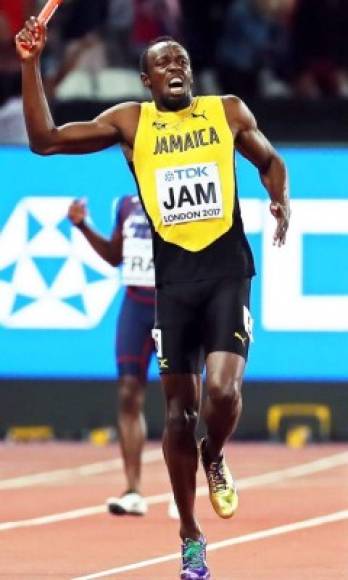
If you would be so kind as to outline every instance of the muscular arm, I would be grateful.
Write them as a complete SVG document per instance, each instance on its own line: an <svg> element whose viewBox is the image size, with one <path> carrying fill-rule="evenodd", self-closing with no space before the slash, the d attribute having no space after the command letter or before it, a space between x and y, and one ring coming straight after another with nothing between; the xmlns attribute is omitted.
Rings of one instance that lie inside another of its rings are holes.
<svg viewBox="0 0 348 580"><path fill-rule="evenodd" d="M227 119L235 138L235 148L254 165L258 169L261 181L268 193L271 200L271 212L277 220L277 229L273 240L280 245L284 243L290 215L289 204L288 179L287 172L284 162L267 139L258 128L255 118L250 111L242 101L236 97L224 97L224 105Z"/></svg>
<svg viewBox="0 0 348 580"><path fill-rule="evenodd" d="M31 149L35 152L44 155L59 153L84 153L97 151L120 141L120 132L110 121L107 115L101 116L91 122L70 123L59 127L55 126L46 98L44 91L38 62L22 63L22 83L23 105L27 130Z"/></svg>
<svg viewBox="0 0 348 580"><path fill-rule="evenodd" d="M59 127L55 126L45 94L40 71L40 55L44 47L46 39L46 32L44 26L40 25L34 17L26 23L25 28L17 35L16 40L17 51L22 63L22 90L24 111L30 146L33 151L43 155L48 155L58 153L87 153L97 151L118 143L124 143L131 147L139 112L139 105L135 103L126 103L114 107L106 111L90 122L70 123Z"/></svg>

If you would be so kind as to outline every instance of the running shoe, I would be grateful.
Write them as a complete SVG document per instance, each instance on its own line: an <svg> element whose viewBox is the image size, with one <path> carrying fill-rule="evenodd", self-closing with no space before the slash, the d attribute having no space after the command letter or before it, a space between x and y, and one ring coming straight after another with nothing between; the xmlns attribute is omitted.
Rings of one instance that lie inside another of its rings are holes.
<svg viewBox="0 0 348 580"><path fill-rule="evenodd" d="M114 515L137 515L141 516L146 514L148 509L147 504L144 498L139 494L135 492L127 492L119 498L112 497L107 500L107 508L109 512Z"/></svg>
<svg viewBox="0 0 348 580"><path fill-rule="evenodd" d="M210 580L211 578L209 570L206 561L206 541L202 535L197 541L189 538L185 539L182 545L182 569L180 575L180 580Z"/></svg>
<svg viewBox="0 0 348 580"><path fill-rule="evenodd" d="M203 438L200 445L200 451L202 463L206 474L209 488L209 495L211 503L216 513L222 518L229 518L233 516L237 509L238 505L238 496L236 487L231 474L224 458L223 454L221 454L217 461L208 462L205 456L205 449L206 440Z"/></svg>

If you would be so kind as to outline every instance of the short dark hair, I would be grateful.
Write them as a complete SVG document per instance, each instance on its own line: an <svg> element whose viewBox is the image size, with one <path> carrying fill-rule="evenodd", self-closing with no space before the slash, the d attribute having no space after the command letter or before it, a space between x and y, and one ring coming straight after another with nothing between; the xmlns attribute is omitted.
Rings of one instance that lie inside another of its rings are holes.
<svg viewBox="0 0 348 580"><path fill-rule="evenodd" d="M182 47L186 50L184 46L174 38L168 35L163 35L153 39L143 51L140 56L139 63L140 72L143 73L148 74L148 53L151 48L155 45L164 42L168 42L177 44Z"/></svg>

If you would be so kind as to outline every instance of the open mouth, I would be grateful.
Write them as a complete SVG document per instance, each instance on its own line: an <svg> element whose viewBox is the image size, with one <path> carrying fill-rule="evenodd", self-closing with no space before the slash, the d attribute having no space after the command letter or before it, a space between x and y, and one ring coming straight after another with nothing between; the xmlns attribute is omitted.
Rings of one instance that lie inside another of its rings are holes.
<svg viewBox="0 0 348 580"><path fill-rule="evenodd" d="M184 83L182 78L178 77L174 77L169 81L168 86L172 94L178 94L183 92L184 88Z"/></svg>

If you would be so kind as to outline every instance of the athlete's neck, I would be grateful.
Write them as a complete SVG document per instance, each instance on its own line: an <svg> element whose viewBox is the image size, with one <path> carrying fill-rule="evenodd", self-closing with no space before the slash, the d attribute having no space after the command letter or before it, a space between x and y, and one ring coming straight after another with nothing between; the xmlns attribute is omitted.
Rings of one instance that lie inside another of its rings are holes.
<svg viewBox="0 0 348 580"><path fill-rule="evenodd" d="M177 98L173 99L169 98L164 98L155 101L156 108L162 112L177 112L184 109L188 108L193 102L193 98L191 94L189 94L177 99Z"/></svg>

